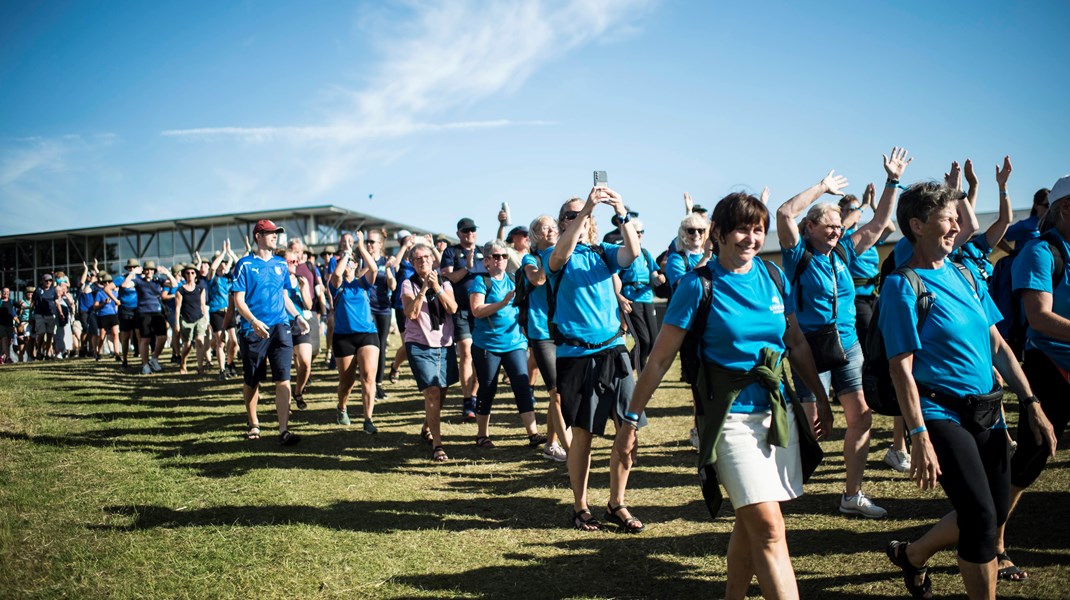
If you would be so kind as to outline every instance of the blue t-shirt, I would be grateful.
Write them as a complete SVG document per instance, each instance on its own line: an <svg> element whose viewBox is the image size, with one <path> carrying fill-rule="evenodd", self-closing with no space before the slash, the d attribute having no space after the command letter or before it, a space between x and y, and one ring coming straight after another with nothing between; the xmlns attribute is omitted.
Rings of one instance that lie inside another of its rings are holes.
<svg viewBox="0 0 1070 600"><path fill-rule="evenodd" d="M600 343L614 336L620 329L620 319L612 275L620 270L617 260L620 245L601 243L607 260L603 260L590 246L578 243L562 271L547 271L552 283L557 278L557 274L561 273L555 298L555 312L553 321L560 333L568 338L594 343ZM610 346L625 344L623 338L619 338L599 349L588 349L566 344L556 345L558 357L578 357L596 353ZM541 252L543 263L548 266L553 247Z"/></svg>
<svg viewBox="0 0 1070 600"><path fill-rule="evenodd" d="M389 313L392 307L392 295L386 273L386 268L387 258L382 256L375 261L378 268L378 273L374 283L370 295L371 309L374 314L385 314Z"/></svg>
<svg viewBox="0 0 1070 600"><path fill-rule="evenodd" d="M171 288L164 285L161 281L156 279L148 280L139 275L134 280L134 285L137 295L137 305L139 313L144 314L163 313L162 295L165 290L170 290Z"/></svg>
<svg viewBox="0 0 1070 600"><path fill-rule="evenodd" d="M826 255L814 253L809 265L801 277L790 301L798 310L798 321L802 330L807 333L815 331L828 324L833 322L833 261L835 265L837 303L835 319L842 346L846 350L858 342L856 327L856 313L854 304L855 290L849 267L858 259L854 244L849 236L844 236L838 243L846 252L847 264L843 262L835 250ZM789 281L795 281L795 273L805 251L805 243L801 238L794 248L780 250L785 271ZM801 296L801 304L795 296Z"/></svg>
<svg viewBox="0 0 1070 600"><path fill-rule="evenodd" d="M1015 242L1015 250L1024 247L1024 243L1028 241L1039 237L1039 217L1035 216L1030 216L1019 221L1009 226L1004 236L1004 240L1008 242Z"/></svg>
<svg viewBox="0 0 1070 600"><path fill-rule="evenodd" d="M912 371L915 381L943 393L959 397L990 392L994 386L990 335L989 328L1003 318L983 285L978 284L976 293L970 286L964 275L947 259L938 269L915 269L933 297L933 303L919 336L917 328L918 319L915 293L905 277L891 276L885 281L879 300L880 315L878 325L883 335L887 356L893 358L907 352L914 352ZM923 397L920 402L924 420L948 420L961 423L955 412ZM1005 427L1001 418L995 428Z"/></svg>
<svg viewBox="0 0 1070 600"><path fill-rule="evenodd" d="M530 290L528 297L528 321L526 331L528 338L532 340L548 340L550 337L547 320L548 314L547 292L549 286L545 284ZM521 262L521 270L525 269L529 265L539 268L542 262L542 258L530 253L524 255Z"/></svg>
<svg viewBox="0 0 1070 600"><path fill-rule="evenodd" d="M762 349L769 347L783 355L786 348L783 339L786 328L785 311L789 314L795 312L789 301L786 306L778 289L759 259L754 259L747 273L734 273L727 270L716 260L706 263L711 272L711 302L702 342L704 359L731 370L749 371L757 365ZM691 326L702 299L702 283L696 272L690 272L681 279L666 310L664 323L688 330ZM743 389L730 408L730 412L746 414L770 410L769 396L760 383L756 382ZM790 291L790 286L785 276L781 273L787 295Z"/></svg>
<svg viewBox="0 0 1070 600"><path fill-rule="evenodd" d="M879 275L880 265L880 259L877 247L882 242L878 242L862 253L857 255L855 260L851 264L849 268L850 275L854 278L870 280L875 278ZM861 285L856 285L856 295L861 296L870 296L875 295L876 291L875 283L869 283ZM854 233L855 229L844 232L844 237L849 237Z"/></svg>
<svg viewBox="0 0 1070 600"><path fill-rule="evenodd" d="M122 287L127 275L115 278L114 283L118 292L118 299L122 307L128 309L136 309L138 306L138 294L136 288L126 288Z"/></svg>
<svg viewBox="0 0 1070 600"><path fill-rule="evenodd" d="M518 308L511 302L493 314L482 318L475 318L472 335L474 345L491 352L503 353L526 348L527 342L521 331L517 320ZM469 287L469 294L483 294L485 303L489 304L502 301L508 293L516 288L512 279L503 274L502 279L494 279L488 275L490 286L489 292L483 276L478 276L473 279Z"/></svg>
<svg viewBox="0 0 1070 600"><path fill-rule="evenodd" d="M642 248L642 254L627 268L621 270L619 274L622 284L621 294L630 301L644 303L651 303L654 299L653 288L649 285L652 274L658 271L658 266L647 250Z"/></svg>
<svg viewBox="0 0 1070 600"><path fill-rule="evenodd" d="M335 334L376 333L377 329L371 310L369 292L373 286L363 277L356 277L350 281L345 281L344 276L340 287L329 286L334 301L335 311L335 321L334 330Z"/></svg>
<svg viewBox="0 0 1070 600"><path fill-rule="evenodd" d="M1064 272L1054 277L1057 284L1052 290L1052 276L1054 268L1054 257L1048 244L1044 240L1039 240L1027 242L1014 261L1012 271L1012 288L1016 291L1028 289L1052 294L1052 313L1065 318L1070 318L1070 276L1064 265ZM1070 343L1049 337L1030 327L1027 330L1026 347L1042 351L1058 366L1065 370L1070 370ZM1070 252L1070 246L1060 235L1060 240L1066 252Z"/></svg>
<svg viewBox="0 0 1070 600"><path fill-rule="evenodd" d="M208 286L207 290L208 296L208 306L209 312L217 312L226 310L232 285L232 276L228 273L224 273L226 274L213 276L208 282Z"/></svg>
<svg viewBox="0 0 1070 600"><path fill-rule="evenodd" d="M117 314L117 306L105 292L103 288L99 288L95 295L95 301L100 303L100 307L98 309L98 316L108 316Z"/></svg>
<svg viewBox="0 0 1070 600"><path fill-rule="evenodd" d="M688 272L694 269L702 259L703 253L687 253L687 260L686 265L679 251L672 251L667 255L664 272L667 282L671 288L675 288L679 280Z"/></svg>
<svg viewBox="0 0 1070 600"><path fill-rule="evenodd" d="M274 255L265 260L254 254L249 254L239 259L235 268L235 274L232 286L232 291L245 293L245 302L253 316L270 329L276 325L290 322L285 307L285 295L291 288L288 267L285 259ZM243 334L247 334L252 331L252 324L242 319L240 327Z"/></svg>
<svg viewBox="0 0 1070 600"><path fill-rule="evenodd" d="M84 286L79 294L78 303L79 312L88 313L92 312L93 306L96 301L96 294L99 288L96 284Z"/></svg>
<svg viewBox="0 0 1070 600"><path fill-rule="evenodd" d="M986 233L979 233L953 252L950 256L951 260L964 265L972 271L977 281L987 281L993 272L994 268L987 258L993 249L988 245Z"/></svg>

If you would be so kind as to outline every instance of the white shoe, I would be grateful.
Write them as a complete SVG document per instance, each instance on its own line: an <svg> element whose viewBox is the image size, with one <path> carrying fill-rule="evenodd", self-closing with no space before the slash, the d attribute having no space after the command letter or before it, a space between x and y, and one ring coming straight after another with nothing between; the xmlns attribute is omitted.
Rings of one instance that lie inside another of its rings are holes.
<svg viewBox="0 0 1070 600"><path fill-rule="evenodd" d="M148 366L151 368L153 372L162 372L162 367L158 361L155 357L150 356L148 360Z"/></svg>
<svg viewBox="0 0 1070 600"><path fill-rule="evenodd" d="M690 443L695 449L699 449L701 444L701 440L697 428L691 428L690 433Z"/></svg>
<svg viewBox="0 0 1070 600"><path fill-rule="evenodd" d="M846 494L841 495L841 499L839 505L839 512L846 514L860 515L872 519L878 519L883 517L887 514L886 510L872 503L869 499L865 497L861 489L856 496L846 496Z"/></svg>
<svg viewBox="0 0 1070 600"><path fill-rule="evenodd" d="M149 364L146 364L142 366L141 373L143 375L149 375L153 372Z"/></svg>
<svg viewBox="0 0 1070 600"><path fill-rule="evenodd" d="M897 451L893 447L889 447L884 457L883 461L894 470L901 473L909 473L911 465L909 453L903 451Z"/></svg>
<svg viewBox="0 0 1070 600"><path fill-rule="evenodd" d="M567 459L567 453L557 442L545 446L542 455L543 457L556 462L565 462Z"/></svg>

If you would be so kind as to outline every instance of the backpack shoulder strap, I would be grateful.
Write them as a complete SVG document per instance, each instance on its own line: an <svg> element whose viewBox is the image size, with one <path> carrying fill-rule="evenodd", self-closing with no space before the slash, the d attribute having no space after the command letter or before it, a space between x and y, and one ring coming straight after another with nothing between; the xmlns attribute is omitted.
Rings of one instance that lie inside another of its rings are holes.
<svg viewBox="0 0 1070 600"><path fill-rule="evenodd" d="M845 265L848 263L848 258L846 249L842 244L838 243L833 247L833 253L836 254Z"/></svg>
<svg viewBox="0 0 1070 600"><path fill-rule="evenodd" d="M918 319L917 330L920 332L934 301L933 295L928 291L924 282L912 267L904 266L895 270L892 274L904 277L914 292L917 299L916 304ZM972 275L970 280L972 283Z"/></svg>
<svg viewBox="0 0 1070 600"><path fill-rule="evenodd" d="M781 273L777 268L768 261L758 258L757 260L764 266L766 270L778 291L781 297L782 301L786 303L786 299L785 288Z"/></svg>
<svg viewBox="0 0 1070 600"><path fill-rule="evenodd" d="M957 262L952 262L952 263L964 277L974 292L977 293L978 289L977 283L973 273L968 267L961 263Z"/></svg>
<svg viewBox="0 0 1070 600"><path fill-rule="evenodd" d="M795 270L791 283L792 288L795 292L797 303L797 311L802 311L802 296L800 288L800 282L802 274L807 270L813 259L813 253L808 242L804 242L804 249L803 254Z"/></svg>
<svg viewBox="0 0 1070 600"><path fill-rule="evenodd" d="M1054 259L1054 266L1052 274L1052 290L1054 291L1068 263L1068 260L1063 243L1054 229L1051 229L1040 237L1048 244Z"/></svg>
<svg viewBox="0 0 1070 600"><path fill-rule="evenodd" d="M707 264L694 270L700 282L702 287L702 294L699 306L691 325L688 331L688 335L693 335L697 340L701 341L705 329L712 303L712 273Z"/></svg>

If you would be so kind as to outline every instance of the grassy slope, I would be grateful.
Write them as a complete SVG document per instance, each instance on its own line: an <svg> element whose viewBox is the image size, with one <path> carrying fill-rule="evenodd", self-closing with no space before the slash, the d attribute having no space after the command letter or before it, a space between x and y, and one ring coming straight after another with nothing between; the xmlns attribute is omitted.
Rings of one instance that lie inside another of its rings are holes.
<svg viewBox="0 0 1070 600"><path fill-rule="evenodd" d="M333 424L332 376L316 366L309 410L295 415L295 429L306 437L298 447L282 449L273 440L273 406L261 407L265 438L252 444L242 438L244 420L236 383L180 378L169 372L150 377L119 374L111 364L80 361L0 367L0 589L5 597L534 597L722 597L726 546L732 523L728 502L717 522L710 521L699 496L686 434L689 424L688 393L671 373L656 398L628 501L649 526L641 536L578 532L565 527L571 500L564 468L529 451L508 400L501 400L492 431L500 447L483 452L470 445L475 426L456 423L458 400L453 398L443 435L452 460L443 466L429 463L427 447L416 439L423 406L410 377L403 377L376 410L381 433L374 437ZM842 413L837 410L838 437L824 444L828 456L800 499L785 506L790 548L804 598L905 597L905 590L882 552L888 539L914 538L950 508L941 492L921 492L879 462L890 438L890 419L876 418L866 491L893 515L882 522L843 518L833 511L842 482ZM1008 535L1012 554L1033 576L1022 584L1000 583L1002 597L1067 598L1070 575L1070 539L1067 452L1063 450L1023 502ZM951 550L930 561L938 597L963 593ZM592 482L592 508L603 506L608 494L608 440L596 444Z"/></svg>

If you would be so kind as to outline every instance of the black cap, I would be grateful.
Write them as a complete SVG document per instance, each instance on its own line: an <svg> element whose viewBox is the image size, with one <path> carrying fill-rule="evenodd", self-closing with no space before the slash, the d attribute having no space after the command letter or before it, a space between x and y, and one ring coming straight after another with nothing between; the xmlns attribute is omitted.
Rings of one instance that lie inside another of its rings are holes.
<svg viewBox="0 0 1070 600"><path fill-rule="evenodd" d="M709 211L708 210L700 205L696 204L692 206L692 212L698 213L705 214Z"/></svg>
<svg viewBox="0 0 1070 600"><path fill-rule="evenodd" d="M463 218L458 221L457 226L457 230L460 231L471 228L472 229L477 229L475 222L470 218Z"/></svg>
<svg viewBox="0 0 1070 600"><path fill-rule="evenodd" d="M528 228L523 226L517 226L510 231L506 237L506 241L511 241L514 236L519 234L524 236L528 236L529 234Z"/></svg>

